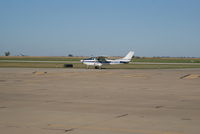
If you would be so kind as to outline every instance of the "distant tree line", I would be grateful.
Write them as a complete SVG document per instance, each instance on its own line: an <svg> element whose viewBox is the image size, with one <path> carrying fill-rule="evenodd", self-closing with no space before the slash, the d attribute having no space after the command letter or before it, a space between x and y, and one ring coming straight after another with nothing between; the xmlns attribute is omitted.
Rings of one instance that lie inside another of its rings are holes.
<svg viewBox="0 0 200 134"><path fill-rule="evenodd" d="M4 56L10 56L11 53L8 51L3 53L6 55Z"/></svg>

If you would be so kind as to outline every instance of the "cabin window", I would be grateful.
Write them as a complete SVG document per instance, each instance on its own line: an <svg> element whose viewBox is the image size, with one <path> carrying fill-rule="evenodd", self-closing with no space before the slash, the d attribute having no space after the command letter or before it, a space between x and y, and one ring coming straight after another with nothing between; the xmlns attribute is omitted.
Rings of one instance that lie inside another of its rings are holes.
<svg viewBox="0 0 200 134"><path fill-rule="evenodd" d="M94 60L94 58L92 56L91 58L85 59L83 60Z"/></svg>

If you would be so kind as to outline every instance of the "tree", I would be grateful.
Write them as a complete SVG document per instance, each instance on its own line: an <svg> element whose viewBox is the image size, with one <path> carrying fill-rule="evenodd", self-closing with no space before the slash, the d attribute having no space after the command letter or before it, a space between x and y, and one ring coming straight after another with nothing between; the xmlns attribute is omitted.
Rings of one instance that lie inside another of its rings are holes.
<svg viewBox="0 0 200 134"><path fill-rule="evenodd" d="M10 52L8 50L6 53L5 51L5 56L10 56Z"/></svg>
<svg viewBox="0 0 200 134"><path fill-rule="evenodd" d="M69 54L68 57L73 57L73 55L71 54Z"/></svg>

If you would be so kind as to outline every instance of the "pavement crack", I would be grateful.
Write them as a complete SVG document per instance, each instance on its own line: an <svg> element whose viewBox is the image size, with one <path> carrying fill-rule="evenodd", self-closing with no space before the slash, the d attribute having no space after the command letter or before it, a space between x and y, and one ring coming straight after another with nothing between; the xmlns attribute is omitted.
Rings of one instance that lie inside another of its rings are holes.
<svg viewBox="0 0 200 134"><path fill-rule="evenodd" d="M190 76L190 74L186 74L188 75L181 76L180 79L184 79L186 77Z"/></svg>
<svg viewBox="0 0 200 134"><path fill-rule="evenodd" d="M70 128L72 129L66 129L65 132L75 131L74 130L74 128Z"/></svg>
<svg viewBox="0 0 200 134"><path fill-rule="evenodd" d="M180 120L193 120L190 118L183 118Z"/></svg>
<svg viewBox="0 0 200 134"><path fill-rule="evenodd" d="M163 106L155 106L156 109L165 107Z"/></svg>
<svg viewBox="0 0 200 134"><path fill-rule="evenodd" d="M0 106L0 108L4 109L5 108L9 108L5 106Z"/></svg>
<svg viewBox="0 0 200 134"><path fill-rule="evenodd" d="M115 117L118 118L119 118L127 116L129 114L123 114L121 115Z"/></svg>

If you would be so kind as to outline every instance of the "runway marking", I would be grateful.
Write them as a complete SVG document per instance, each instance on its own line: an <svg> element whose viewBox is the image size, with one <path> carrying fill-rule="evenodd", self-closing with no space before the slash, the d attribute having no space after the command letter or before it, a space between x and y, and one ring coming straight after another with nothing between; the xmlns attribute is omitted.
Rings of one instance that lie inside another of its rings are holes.
<svg viewBox="0 0 200 134"><path fill-rule="evenodd" d="M48 73L46 72L39 72L35 71L34 73L33 71L33 74L38 75L43 75Z"/></svg>
<svg viewBox="0 0 200 134"><path fill-rule="evenodd" d="M139 77L143 78L147 76L143 75L123 75L123 77Z"/></svg>
<svg viewBox="0 0 200 134"><path fill-rule="evenodd" d="M76 130L80 129L87 130L91 130L95 131L94 130L101 131L116 132L131 133L149 134L182 134L184 133L176 132L166 132L150 130L138 129L133 129L119 128L115 128L101 127L97 127L90 125L92 126L69 126L61 124L50 124L47 126L52 127L58 129L67 130L71 130L69 131L73 130L71 131L78 129Z"/></svg>
<svg viewBox="0 0 200 134"><path fill-rule="evenodd" d="M193 79L200 78L200 75L196 74L189 74L185 75L179 78L182 79Z"/></svg>

